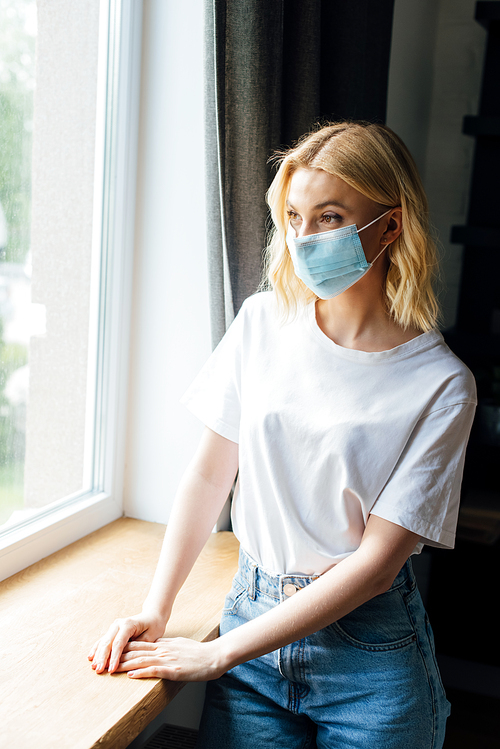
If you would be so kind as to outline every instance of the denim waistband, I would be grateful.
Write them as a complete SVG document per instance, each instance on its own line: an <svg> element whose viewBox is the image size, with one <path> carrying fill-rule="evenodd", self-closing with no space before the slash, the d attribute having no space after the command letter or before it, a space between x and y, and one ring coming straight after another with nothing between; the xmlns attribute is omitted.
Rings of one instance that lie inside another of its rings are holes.
<svg viewBox="0 0 500 749"><path fill-rule="evenodd" d="M249 597L253 600L257 591L280 600L287 598L290 594L290 587L285 590L286 586L292 586L297 590L305 587L318 578L319 575L308 576L304 575L280 574L272 573L260 566L240 547L239 556L239 574L247 583ZM415 584L415 580L410 559L409 558L394 580L389 590L395 589L405 584Z"/></svg>

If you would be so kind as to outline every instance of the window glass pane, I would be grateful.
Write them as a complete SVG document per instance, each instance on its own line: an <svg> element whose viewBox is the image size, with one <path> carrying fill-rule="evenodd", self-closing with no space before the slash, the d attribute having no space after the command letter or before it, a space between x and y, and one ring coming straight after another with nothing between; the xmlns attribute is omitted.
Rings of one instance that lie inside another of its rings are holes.
<svg viewBox="0 0 500 749"><path fill-rule="evenodd" d="M94 439L96 424L96 381L99 319L100 235L96 230L95 185L100 180L96 164L96 127L100 0L72 3L62 0L0 0L0 183L2 259L0 265L0 530L50 509L62 501L97 489L94 482Z"/></svg>
<svg viewBox="0 0 500 749"><path fill-rule="evenodd" d="M0 0L0 525L24 505L23 487L26 433L26 411L28 388L28 360L31 264L30 245L32 132L33 128L33 102L35 82L36 3L32 0Z"/></svg>

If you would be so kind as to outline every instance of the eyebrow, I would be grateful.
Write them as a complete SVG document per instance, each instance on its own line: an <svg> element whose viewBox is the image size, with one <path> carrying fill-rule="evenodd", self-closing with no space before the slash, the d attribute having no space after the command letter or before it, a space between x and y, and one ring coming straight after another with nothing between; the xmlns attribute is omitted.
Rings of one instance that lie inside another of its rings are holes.
<svg viewBox="0 0 500 749"><path fill-rule="evenodd" d="M339 201L333 200L329 200L318 204L314 206L314 209L319 210L324 208L328 206L335 206L347 211L351 210L348 206L343 203ZM291 209L293 206L287 198L286 203Z"/></svg>

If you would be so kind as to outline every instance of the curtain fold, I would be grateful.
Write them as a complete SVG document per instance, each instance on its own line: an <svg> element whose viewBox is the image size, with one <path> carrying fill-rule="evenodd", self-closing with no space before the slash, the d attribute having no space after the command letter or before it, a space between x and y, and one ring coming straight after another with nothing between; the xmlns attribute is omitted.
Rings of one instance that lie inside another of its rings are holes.
<svg viewBox="0 0 500 749"><path fill-rule="evenodd" d="M352 118L384 122L385 116L393 7L394 0L349 0L269 0L205 0L205 126L208 252L212 338L213 346L217 344L246 297L255 292L259 283L268 217L265 194L274 174L268 160L275 150L289 145L319 121Z"/></svg>

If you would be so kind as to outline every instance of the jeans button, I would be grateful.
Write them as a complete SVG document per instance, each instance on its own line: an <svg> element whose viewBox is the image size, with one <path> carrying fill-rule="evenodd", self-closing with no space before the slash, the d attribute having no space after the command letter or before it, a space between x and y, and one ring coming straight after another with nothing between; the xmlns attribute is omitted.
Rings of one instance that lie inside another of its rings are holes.
<svg viewBox="0 0 500 749"><path fill-rule="evenodd" d="M296 586L290 583L289 583L284 586L283 591L286 596L289 597L296 593L298 591L297 590Z"/></svg>

